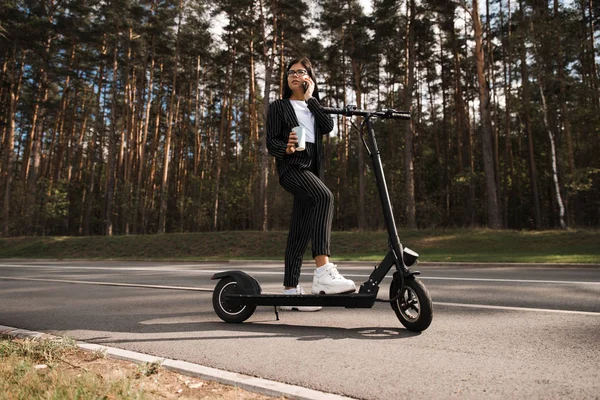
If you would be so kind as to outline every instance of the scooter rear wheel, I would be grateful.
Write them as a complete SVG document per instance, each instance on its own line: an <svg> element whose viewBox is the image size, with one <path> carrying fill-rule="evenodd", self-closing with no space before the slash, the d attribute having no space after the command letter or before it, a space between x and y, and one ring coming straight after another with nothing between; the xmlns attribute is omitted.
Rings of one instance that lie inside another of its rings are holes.
<svg viewBox="0 0 600 400"><path fill-rule="evenodd" d="M230 323L241 323L248 319L254 312L256 308L256 305L250 305L242 304L239 300L228 298L226 298L226 295L233 294L242 294L242 292L238 286L236 280L231 277L226 277L219 281L214 290L212 299L213 307L217 315L224 321Z"/></svg>
<svg viewBox="0 0 600 400"><path fill-rule="evenodd" d="M401 323L410 331L419 332L426 330L432 322L433 310L431 298L426 288L421 281L413 276L411 276L405 279L404 286L399 294L400 284L395 278L390 287L390 299L397 299L392 301L391 305Z"/></svg>

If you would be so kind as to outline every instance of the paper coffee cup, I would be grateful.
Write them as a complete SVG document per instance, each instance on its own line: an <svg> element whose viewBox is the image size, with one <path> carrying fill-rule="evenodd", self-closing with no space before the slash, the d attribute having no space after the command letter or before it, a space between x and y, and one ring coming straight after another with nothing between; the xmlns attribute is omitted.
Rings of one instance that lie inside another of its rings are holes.
<svg viewBox="0 0 600 400"><path fill-rule="evenodd" d="M298 138L298 142L296 145L296 150L299 151L304 151L306 146L306 135L305 128L301 126L297 126L292 129L296 134Z"/></svg>

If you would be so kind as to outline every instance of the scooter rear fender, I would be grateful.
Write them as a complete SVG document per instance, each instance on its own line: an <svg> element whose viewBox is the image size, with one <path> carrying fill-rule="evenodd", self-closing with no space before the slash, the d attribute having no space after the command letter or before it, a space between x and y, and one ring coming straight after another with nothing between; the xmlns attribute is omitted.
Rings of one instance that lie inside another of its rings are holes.
<svg viewBox="0 0 600 400"><path fill-rule="evenodd" d="M246 273L242 271L232 270L234 271L226 271L217 273L212 276L211 280L221 279L225 278L230 277L236 281L238 287L241 291L240 295L241 294L246 294L250 295L255 294L261 294L262 290L260 285L257 280L252 277Z"/></svg>

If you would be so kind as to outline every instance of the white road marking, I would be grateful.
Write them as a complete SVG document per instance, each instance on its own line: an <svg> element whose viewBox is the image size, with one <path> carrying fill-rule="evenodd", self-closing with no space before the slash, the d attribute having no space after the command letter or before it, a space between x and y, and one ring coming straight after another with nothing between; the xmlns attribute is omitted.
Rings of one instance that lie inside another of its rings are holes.
<svg viewBox="0 0 600 400"><path fill-rule="evenodd" d="M152 267L108 267L94 266L90 267L82 266L67 266L63 265L55 266L7 264L0 264L0 267L13 268L25 268L42 269L46 268L62 270L60 269L98 270L140 271L169 272L183 272L192 273L200 275L210 275L228 270L238 270L235 268L211 269L194 270L174 268ZM490 278L449 277L429 276L419 275L419 279L426 280L468 281L477 282L516 283L555 284L597 285L600 285L600 282L588 281L535 280L529 279L512 279ZM250 275L263 275L283 276L283 270L278 272L266 271L250 271ZM355 278L369 278L368 274L344 274L344 276ZM313 276L312 272L308 273L301 273L301 276ZM389 274L386 278L392 278ZM201 266L199 265L188 265L191 266ZM234 267L233 265L228 267Z"/></svg>
<svg viewBox="0 0 600 400"><path fill-rule="evenodd" d="M159 266L146 267L108 266L74 266L60 265L24 264L0 264L0 267L11 268L16 268L20 269L25 268L40 269L67 270L71 269L90 270L110 270L133 271L162 271L185 272L204 272L208 270L192 270L184 268L172 268L172 265L167 267ZM200 265L178 265L178 267L203 267ZM217 270L220 272L226 269Z"/></svg>
<svg viewBox="0 0 600 400"><path fill-rule="evenodd" d="M139 284L132 284L113 282L82 281L78 280L45 279L39 278L28 278L6 277L0 276L0 280L34 281L43 282L52 282L59 283L80 284L95 285L108 286L131 287L159 289L176 290L195 291L212 292L214 289L206 288L174 286Z"/></svg>
<svg viewBox="0 0 600 400"><path fill-rule="evenodd" d="M0 280L34 281L39 282L49 282L75 284L127 287L159 289L168 290L194 291L205 292L213 292L213 289L209 288L188 287L138 284L132 284L113 282L103 282L85 281L35 278L27 278L5 277L0 276ZM502 306L462 303L440 302L433 302L434 305L483 309L488 309L514 311L544 312L583 315L600 316L600 312L593 312L566 310L519 307Z"/></svg>
<svg viewBox="0 0 600 400"><path fill-rule="evenodd" d="M600 312L573 311L571 310L547 309L536 308L518 307L488 305L458 303L438 302L434 302L435 305L472 308L483 309L505 310L510 311L527 311L540 312L561 313L568 314L585 315L600 316Z"/></svg>
<svg viewBox="0 0 600 400"><path fill-rule="evenodd" d="M548 280L536 280L514 279L486 278L451 277L442 277L418 275L419 280L437 280L460 281L491 282L514 283L534 283L557 284L572 284L595 285L600 285L600 282L584 281L570 281ZM355 277L368 278L368 275L352 274L342 274L346 277ZM300 274L303 275L308 275L312 276L314 274ZM391 276L387 274L386 278L391 278Z"/></svg>
<svg viewBox="0 0 600 400"><path fill-rule="evenodd" d="M600 285L600 282L582 281L568 281L546 280L536 280L514 279L483 278L473 278L451 277L435 277L423 276L419 275L419 279L428 280L445 280L468 281L497 282L514 283L539 283L562 284L577 284L596 285Z"/></svg>

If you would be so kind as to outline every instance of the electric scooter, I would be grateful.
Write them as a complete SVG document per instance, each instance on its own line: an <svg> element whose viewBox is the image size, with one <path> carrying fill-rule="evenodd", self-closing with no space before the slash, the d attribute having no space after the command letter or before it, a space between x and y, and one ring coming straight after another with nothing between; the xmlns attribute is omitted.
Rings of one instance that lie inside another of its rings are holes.
<svg viewBox="0 0 600 400"><path fill-rule="evenodd" d="M387 254L356 293L346 294L317 294L291 295L263 293L258 281L242 271L227 271L214 274L211 279L219 280L213 292L212 303L216 314L224 321L230 323L240 323L250 318L257 306L274 306L277 321L279 317L277 310L277 306L315 306L357 308L372 308L376 302L389 302L401 324L411 331L420 332L428 328L432 321L433 312L432 301L428 291L417 277L421 272L409 269L417 264L418 254L401 244L394 218L380 155L376 140L372 122L372 118L410 120L410 113L393 110L375 111L359 110L353 105L345 108L323 108L324 113L350 116L360 116L364 118L360 130L352 120L353 127L359 130L363 143L372 159L375 176L383 209L383 214L389 237L389 250ZM380 283L394 265L397 269L393 274L388 300L377 298ZM364 131L365 127L369 143L366 142Z"/></svg>

